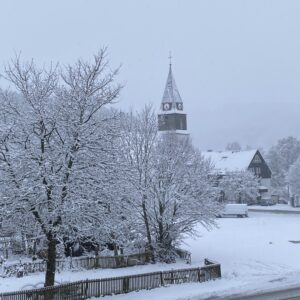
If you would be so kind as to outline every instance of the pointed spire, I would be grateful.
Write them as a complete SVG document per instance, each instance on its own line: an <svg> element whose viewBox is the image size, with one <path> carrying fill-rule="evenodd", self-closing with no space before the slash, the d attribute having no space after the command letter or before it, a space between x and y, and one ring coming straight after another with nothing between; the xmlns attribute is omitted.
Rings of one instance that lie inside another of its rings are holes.
<svg viewBox="0 0 300 300"><path fill-rule="evenodd" d="M172 103L172 105L175 109L176 106L176 103L182 103L182 100L179 92L177 88L175 80L172 73L172 63L171 58L172 60L171 53L170 52L169 59L170 60L169 67L169 72L165 88L162 100L162 103Z"/></svg>
<svg viewBox="0 0 300 300"><path fill-rule="evenodd" d="M171 50L169 53L169 58L168 56L169 60L169 64L171 68L172 63L172 59Z"/></svg>

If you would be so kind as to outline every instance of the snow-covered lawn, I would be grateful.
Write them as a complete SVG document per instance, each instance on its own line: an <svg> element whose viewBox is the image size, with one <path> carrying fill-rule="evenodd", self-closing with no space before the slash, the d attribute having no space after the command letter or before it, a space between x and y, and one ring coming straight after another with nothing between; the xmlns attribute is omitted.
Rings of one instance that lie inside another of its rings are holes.
<svg viewBox="0 0 300 300"><path fill-rule="evenodd" d="M233 276L237 277L246 276L259 276L285 274L288 272L300 271L300 244L289 243L289 240L300 241L300 216L296 215L275 214L255 213L250 211L249 218L223 218L218 220L220 229L215 229L210 232L203 231L203 237L195 240L187 239L188 248L192 253L192 257L193 263L202 262L203 256L207 256L221 263L222 267L222 272L224 277Z"/></svg>
<svg viewBox="0 0 300 300"><path fill-rule="evenodd" d="M134 292L129 294L106 297L107 300L128 299L188 299L205 299L205 297L257 290L300 283L300 244L288 242L289 240L300 241L300 216L296 215L257 213L250 213L248 218L226 218L218 219L219 228L208 232L201 229L203 236L195 239L188 239L183 247L192 251L192 265L203 265L203 259L207 257L220 262L222 267L222 279L217 281L198 284L194 283L175 286L147 291ZM117 269L95 270L79 272L63 272L57 276L57 281L72 281L90 278L112 277L127 274L142 273L157 270L163 270L181 267L188 267L183 262L175 265L166 265L162 264L156 265L141 266L123 269ZM34 284L43 281L43 274L38 274L18 279L10 278L0 280L0 292L17 290L28 284Z"/></svg>
<svg viewBox="0 0 300 300"><path fill-rule="evenodd" d="M223 218L218 220L219 228L209 232L202 231L203 236L194 240L187 238L185 247L192 252L192 265L200 265L204 257L208 257L221 263L222 269L222 280L198 284L194 283L170 287L154 290L137 292L126 295L120 295L106 298L116 300L159 299L163 300L184 299L203 299L214 296L223 296L238 293L246 293L268 289L300 283L300 244L288 242L291 240L300 242L300 215L254 213L249 212L249 218Z"/></svg>

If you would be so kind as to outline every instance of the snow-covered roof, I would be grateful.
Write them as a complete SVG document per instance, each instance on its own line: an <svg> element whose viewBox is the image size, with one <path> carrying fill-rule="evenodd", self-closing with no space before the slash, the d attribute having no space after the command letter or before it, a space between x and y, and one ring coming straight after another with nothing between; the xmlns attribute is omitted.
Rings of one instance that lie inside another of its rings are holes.
<svg viewBox="0 0 300 300"><path fill-rule="evenodd" d="M229 172L246 171L249 166L257 150L248 150L246 151L236 151L238 152L232 151L214 152L212 151L202 152L202 154L206 159L210 159L213 164L215 168L215 172L219 174L223 174Z"/></svg>
<svg viewBox="0 0 300 300"><path fill-rule="evenodd" d="M182 103L182 100L179 91L178 91L176 83L172 73L172 67L170 63L168 78L167 79L167 80L164 92L163 94L162 103Z"/></svg>
<svg viewBox="0 0 300 300"><path fill-rule="evenodd" d="M181 130L177 129L175 130L171 130L161 131L158 133L163 134L169 134L170 132L175 133L181 135L189 135L189 131L187 130Z"/></svg>

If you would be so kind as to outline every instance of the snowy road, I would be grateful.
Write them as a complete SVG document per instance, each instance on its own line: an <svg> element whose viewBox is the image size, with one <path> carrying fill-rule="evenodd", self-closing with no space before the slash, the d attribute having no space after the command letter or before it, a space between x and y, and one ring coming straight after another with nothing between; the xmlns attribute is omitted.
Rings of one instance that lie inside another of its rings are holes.
<svg viewBox="0 0 300 300"><path fill-rule="evenodd" d="M267 291L259 293L255 293L250 295L240 294L234 296L224 297L219 297L211 298L211 300L216 300L220 299L225 300L237 300L239 299L248 300L293 300L300 299L300 287L298 284L296 287L292 287L279 289L275 290Z"/></svg>

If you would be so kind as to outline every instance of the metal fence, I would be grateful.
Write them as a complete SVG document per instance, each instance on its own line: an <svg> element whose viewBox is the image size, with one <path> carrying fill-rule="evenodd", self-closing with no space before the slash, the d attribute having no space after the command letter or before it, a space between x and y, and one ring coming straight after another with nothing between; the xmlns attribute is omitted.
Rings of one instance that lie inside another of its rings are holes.
<svg viewBox="0 0 300 300"><path fill-rule="evenodd" d="M88 298L104 296L115 294L121 294L146 289L151 289L167 285L184 283L189 282L203 282L221 277L221 268L220 264L211 261L207 259L205 261L205 266L198 268L181 269L161 272L157 272L141 274L119 277L99 279L81 281L45 288L0 294L0 300L7 300L67 300L88 299Z"/></svg>

